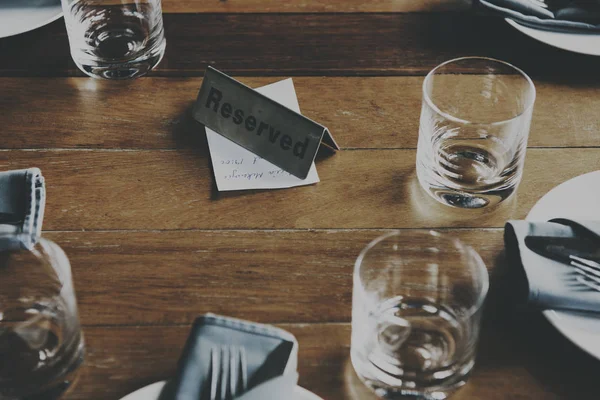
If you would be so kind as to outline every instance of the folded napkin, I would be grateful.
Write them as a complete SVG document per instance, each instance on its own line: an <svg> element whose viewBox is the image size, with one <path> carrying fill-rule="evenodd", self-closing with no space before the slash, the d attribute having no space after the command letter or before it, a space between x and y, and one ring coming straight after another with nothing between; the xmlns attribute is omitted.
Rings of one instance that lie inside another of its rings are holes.
<svg viewBox="0 0 600 400"><path fill-rule="evenodd" d="M227 346L243 347L246 355L248 384L246 391L238 395L235 399L252 400L270 400L293 399L298 376L296 371L298 346L296 340L292 334L274 327L210 314L198 318L195 322L180 359L176 376L161 395L161 400L209 400L211 360L211 349Z"/></svg>
<svg viewBox="0 0 600 400"><path fill-rule="evenodd" d="M575 238L597 240L600 248L600 222L582 221L575 221L563 219L555 219L547 222L510 221L506 224L504 237L507 260L509 267L511 284L518 303L525 303L532 307L544 309L566 309L584 311L600 312L600 292L588 288L582 284L578 284L574 278L577 274L572 266L545 257L528 248L525 240L527 236L541 236Z"/></svg>
<svg viewBox="0 0 600 400"><path fill-rule="evenodd" d="M0 249L19 247L30 248L36 243L41 233L45 204L45 182L40 170L36 167L27 169L0 172L0 234L6 233L16 235L11 238L7 236L0 238Z"/></svg>
<svg viewBox="0 0 600 400"><path fill-rule="evenodd" d="M587 32L600 31L600 1L596 0L475 0L475 5L492 13L508 17L524 25L539 29L555 31L576 32Z"/></svg>

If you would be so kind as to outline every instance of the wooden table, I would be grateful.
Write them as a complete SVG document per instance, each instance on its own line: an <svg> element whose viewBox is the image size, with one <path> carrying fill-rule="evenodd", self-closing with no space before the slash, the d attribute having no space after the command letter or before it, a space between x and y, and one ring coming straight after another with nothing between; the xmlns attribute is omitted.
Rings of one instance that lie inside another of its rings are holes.
<svg viewBox="0 0 600 400"><path fill-rule="evenodd" d="M82 76L70 59L63 20L35 31L0 40L0 166L3 170L40 166L49 184L44 234L61 245L71 259L88 354L81 380L69 399L117 399L140 387L171 376L193 319L200 314L212 312L278 325L298 336L300 384L326 399L372 399L357 380L349 364L352 270L357 253L372 239L390 229L438 228L462 239L481 252L493 279L487 305L478 362L468 385L457 394L455 399L594 399L600 394L599 364L562 337L538 314L517 314L505 306L511 285L503 286L502 227L508 218L523 218L537 200L558 183L600 167L600 59L562 52L524 37L498 18L474 16L461 0L441 0L301 0L164 0L167 53L161 65L147 77L130 82L97 81ZM511 61L532 75L538 91L524 175L517 198L492 213L460 212L432 202L419 191L413 176L423 75L440 62L463 55L484 55ZM254 87L293 75L302 113L328 126L344 150L317 163L321 184L285 190L219 193L214 184L203 128L191 119L189 111L209 63Z"/></svg>

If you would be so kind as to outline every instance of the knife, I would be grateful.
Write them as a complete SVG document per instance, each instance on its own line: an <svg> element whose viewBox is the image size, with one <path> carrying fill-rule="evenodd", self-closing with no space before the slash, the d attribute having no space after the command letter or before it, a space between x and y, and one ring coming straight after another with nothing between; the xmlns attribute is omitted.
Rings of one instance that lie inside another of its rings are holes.
<svg viewBox="0 0 600 400"><path fill-rule="evenodd" d="M525 243L528 248L541 256L567 264L570 264L573 256L593 261L600 262L600 247L598 243L588 239L583 239L579 237L559 237L537 236L526 236Z"/></svg>

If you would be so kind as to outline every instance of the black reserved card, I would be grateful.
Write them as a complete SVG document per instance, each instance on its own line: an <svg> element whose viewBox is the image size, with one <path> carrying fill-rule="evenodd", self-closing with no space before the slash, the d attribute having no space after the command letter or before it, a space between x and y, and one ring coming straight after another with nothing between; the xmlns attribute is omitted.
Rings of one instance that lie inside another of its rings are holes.
<svg viewBox="0 0 600 400"><path fill-rule="evenodd" d="M337 151L339 147L327 128L276 102L209 66L205 74L201 88L193 110L193 116L200 123L295 176L301 179L306 178L319 148L322 143L332 150Z"/></svg>

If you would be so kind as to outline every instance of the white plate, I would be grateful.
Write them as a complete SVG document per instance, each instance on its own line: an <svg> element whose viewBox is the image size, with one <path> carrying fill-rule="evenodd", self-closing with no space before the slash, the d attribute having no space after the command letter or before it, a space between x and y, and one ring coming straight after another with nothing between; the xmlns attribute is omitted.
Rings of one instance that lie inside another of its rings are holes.
<svg viewBox="0 0 600 400"><path fill-rule="evenodd" d="M553 218L563 218L587 220L600 220L600 171L595 171L572 179L554 188L541 199L536 204L531 210L526 219L532 221L546 221ZM600 317L595 317L588 314L564 311L547 310L542 313L559 331L576 345L594 357L600 360Z"/></svg>
<svg viewBox="0 0 600 400"><path fill-rule="evenodd" d="M506 21L512 26L524 34L542 42L558 48L578 53L597 56L600 55L600 34L592 33L573 33L559 32L539 30L524 26L506 17Z"/></svg>
<svg viewBox="0 0 600 400"><path fill-rule="evenodd" d="M166 382L167 381L161 381L153 384L149 385L130 394L120 400L158 400L160 393ZM296 386L296 395L294 400L324 400L313 393L303 388Z"/></svg>
<svg viewBox="0 0 600 400"><path fill-rule="evenodd" d="M61 0L0 0L0 38L11 36L30 31L36 29L52 22L62 16Z"/></svg>

